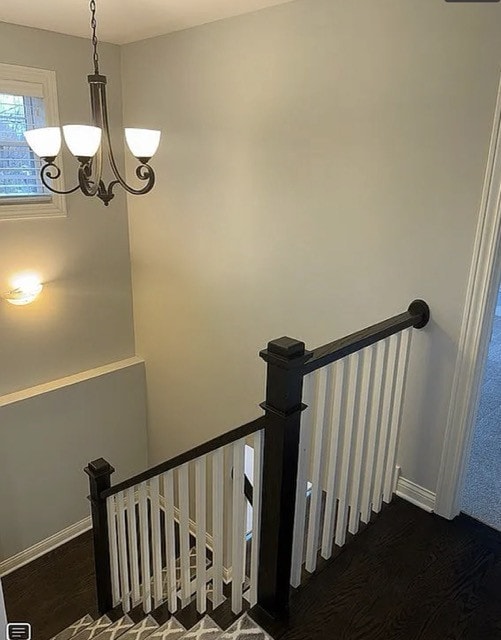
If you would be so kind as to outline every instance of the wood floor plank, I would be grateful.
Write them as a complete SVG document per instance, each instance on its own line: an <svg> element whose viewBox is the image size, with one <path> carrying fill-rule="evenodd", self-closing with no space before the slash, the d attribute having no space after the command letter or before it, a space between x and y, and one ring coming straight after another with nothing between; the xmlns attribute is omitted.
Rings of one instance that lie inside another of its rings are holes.
<svg viewBox="0 0 501 640"><path fill-rule="evenodd" d="M33 637L37 640L46 640L88 613L94 617L98 616L94 582L93 547L91 532L87 532L12 573L2 578L7 613L9 621L31 622L33 629Z"/></svg>
<svg viewBox="0 0 501 640"><path fill-rule="evenodd" d="M327 568L303 590L299 590L293 597L289 627L281 640L496 640L501 638L501 534L463 515L451 522L426 513L396 498L383 514L341 553L334 564Z"/></svg>

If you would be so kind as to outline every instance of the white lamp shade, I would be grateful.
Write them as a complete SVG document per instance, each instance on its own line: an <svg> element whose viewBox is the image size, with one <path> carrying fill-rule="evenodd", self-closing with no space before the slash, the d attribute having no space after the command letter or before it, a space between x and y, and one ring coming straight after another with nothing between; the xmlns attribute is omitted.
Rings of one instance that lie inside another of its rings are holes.
<svg viewBox="0 0 501 640"><path fill-rule="evenodd" d="M24 132L24 136L28 144L35 154L43 158L50 158L55 157L59 154L61 146L61 131L59 127L46 127L44 128L33 129Z"/></svg>
<svg viewBox="0 0 501 640"><path fill-rule="evenodd" d="M17 306L21 306L29 304L35 300L41 292L43 288L43 285L35 274L27 274L19 276L13 280L12 284L14 288L1 296L10 303Z"/></svg>
<svg viewBox="0 0 501 640"><path fill-rule="evenodd" d="M160 143L161 132L157 130L142 129L134 128L126 128L125 131L126 142L132 154L137 158L151 158L156 152Z"/></svg>
<svg viewBox="0 0 501 640"><path fill-rule="evenodd" d="M99 127L84 125L65 125L63 128L64 137L67 145L71 153L77 157L91 157L95 156L100 146L102 132Z"/></svg>

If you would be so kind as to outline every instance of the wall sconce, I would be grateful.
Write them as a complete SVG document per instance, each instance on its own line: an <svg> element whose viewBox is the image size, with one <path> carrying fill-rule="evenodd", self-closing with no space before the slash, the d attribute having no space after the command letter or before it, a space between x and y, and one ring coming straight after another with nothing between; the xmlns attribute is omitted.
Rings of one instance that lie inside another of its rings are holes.
<svg viewBox="0 0 501 640"><path fill-rule="evenodd" d="M11 304L18 306L22 306L32 303L39 295L43 289L43 285L37 275L29 274L24 274L13 279L12 284L13 288L9 291L1 295L2 298Z"/></svg>

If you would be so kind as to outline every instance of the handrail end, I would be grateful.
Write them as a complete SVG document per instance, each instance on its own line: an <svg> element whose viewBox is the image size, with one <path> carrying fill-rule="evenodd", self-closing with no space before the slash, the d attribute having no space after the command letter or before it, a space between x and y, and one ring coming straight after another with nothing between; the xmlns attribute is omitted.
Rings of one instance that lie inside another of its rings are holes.
<svg viewBox="0 0 501 640"><path fill-rule="evenodd" d="M416 317L416 321L413 325L414 328L419 329L424 328L428 323L430 319L430 310L429 306L425 301L420 299L415 299L417 300L412 301L408 308L410 314Z"/></svg>

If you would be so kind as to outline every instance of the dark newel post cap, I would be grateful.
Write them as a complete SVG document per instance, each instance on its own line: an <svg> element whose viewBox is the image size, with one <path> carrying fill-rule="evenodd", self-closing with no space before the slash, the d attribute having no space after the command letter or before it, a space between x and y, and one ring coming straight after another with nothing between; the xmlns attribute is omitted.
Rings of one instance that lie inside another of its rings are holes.
<svg viewBox="0 0 501 640"><path fill-rule="evenodd" d="M268 352L287 359L291 359L305 355L305 343L289 337L284 336L269 342L267 348Z"/></svg>
<svg viewBox="0 0 501 640"><path fill-rule="evenodd" d="M89 462L88 466L84 470L88 475L95 478L100 477L104 475L111 475L116 470L104 459L99 457L99 459Z"/></svg>
<svg viewBox="0 0 501 640"><path fill-rule="evenodd" d="M424 328L428 323L430 319L430 309L427 303L420 299L416 299L409 305L408 310L411 315L416 316L416 320L412 327L419 329Z"/></svg>
<svg viewBox="0 0 501 640"><path fill-rule="evenodd" d="M302 366L307 359L312 356L312 352L306 350L304 342L285 336L269 342L266 349L260 352L260 357L269 363L273 363L284 368L296 368Z"/></svg>

